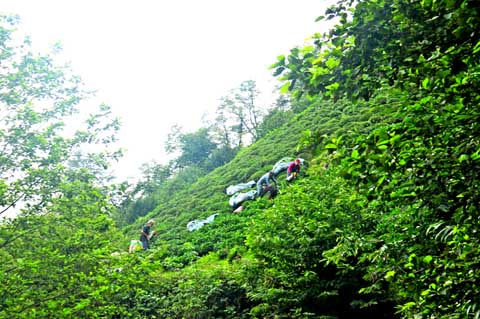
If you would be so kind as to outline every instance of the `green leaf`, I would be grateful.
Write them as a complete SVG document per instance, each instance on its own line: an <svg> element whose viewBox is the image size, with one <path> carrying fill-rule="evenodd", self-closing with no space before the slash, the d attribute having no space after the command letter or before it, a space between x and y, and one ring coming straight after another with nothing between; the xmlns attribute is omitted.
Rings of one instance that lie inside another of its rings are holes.
<svg viewBox="0 0 480 319"><path fill-rule="evenodd" d="M388 271L384 277L384 278L388 280L389 279L393 277L394 277L394 276L396 272L393 270L392 271Z"/></svg>
<svg viewBox="0 0 480 319"><path fill-rule="evenodd" d="M290 87L290 82L286 82L288 83L283 84L281 88L280 89L280 93L283 94L287 93L289 91Z"/></svg>
<svg viewBox="0 0 480 319"><path fill-rule="evenodd" d="M473 49L473 54L480 52L480 41L478 42L477 43Z"/></svg>
<svg viewBox="0 0 480 319"><path fill-rule="evenodd" d="M467 154L463 154L459 157L458 161L461 162L467 161L469 159L469 155Z"/></svg>
<svg viewBox="0 0 480 319"><path fill-rule="evenodd" d="M325 61L326 66L330 69L334 69L335 68L340 64L340 60L336 59L332 57L328 58L326 62Z"/></svg>
<svg viewBox="0 0 480 319"><path fill-rule="evenodd" d="M429 295L431 291L429 290L431 289L427 289L421 292L421 296L425 296Z"/></svg>
<svg viewBox="0 0 480 319"><path fill-rule="evenodd" d="M351 157L355 159L358 159L359 157L359 153L357 149L356 149L352 151Z"/></svg>
<svg viewBox="0 0 480 319"><path fill-rule="evenodd" d="M338 89L340 85L338 82L336 82L331 84L327 86L326 85L326 89L330 91L334 91Z"/></svg>
<svg viewBox="0 0 480 319"><path fill-rule="evenodd" d="M428 264L429 263L433 260L433 257L431 256L425 256L423 259L424 262Z"/></svg>
<svg viewBox="0 0 480 319"><path fill-rule="evenodd" d="M381 185L385 179L387 177L385 176L381 176L377 182L377 186Z"/></svg>
<svg viewBox="0 0 480 319"><path fill-rule="evenodd" d="M428 78L425 78L422 82L422 86L424 89L428 89L430 81Z"/></svg>

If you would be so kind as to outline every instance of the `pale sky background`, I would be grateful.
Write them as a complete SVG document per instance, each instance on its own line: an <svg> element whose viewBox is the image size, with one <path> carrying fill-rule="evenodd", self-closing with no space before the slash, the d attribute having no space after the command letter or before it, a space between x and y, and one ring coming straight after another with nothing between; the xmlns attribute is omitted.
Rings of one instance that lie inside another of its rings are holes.
<svg viewBox="0 0 480 319"><path fill-rule="evenodd" d="M22 19L21 29L32 38L33 44L41 48L60 42L63 48L61 55L66 61L70 61L75 74L80 75L88 87L97 90L95 104L103 102L111 106L114 114L122 119L122 129L119 135L120 145L127 150L123 159L114 166L115 174L121 180L140 177L138 168L143 163L153 160L163 164L165 157L163 143L172 125L179 123L188 131L193 131L201 126L202 114L213 112L219 104L219 99L246 80L255 80L261 92L267 95L276 82L267 68L276 61L277 55L286 54L294 47L303 45L306 38L317 32L322 33L326 31L326 25L315 21L334 0L175 0L169 1L149 0L0 0L0 12L18 14Z"/></svg>

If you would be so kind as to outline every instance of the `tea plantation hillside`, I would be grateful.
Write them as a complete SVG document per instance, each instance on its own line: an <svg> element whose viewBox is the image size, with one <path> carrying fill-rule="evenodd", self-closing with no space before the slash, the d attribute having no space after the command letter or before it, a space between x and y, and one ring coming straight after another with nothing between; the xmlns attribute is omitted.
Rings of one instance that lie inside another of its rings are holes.
<svg viewBox="0 0 480 319"><path fill-rule="evenodd" d="M81 145L93 141L113 142L99 133L116 125L78 133L73 140L64 139L56 129L63 127L62 116L74 112L67 106L78 97L63 98L65 80L62 69L51 68L50 60L10 55L10 48L0 56L7 72L20 71L0 78L15 91L2 97L8 107L0 134L3 146L0 187L1 215L21 200L26 202L17 218L0 222L0 318L196 318L259 318L266 319L295 318L355 318L480 319L480 30L480 8L477 1L338 0L321 18L339 22L326 34L314 34L308 44L278 58L271 71L285 84L279 89L301 105L289 121L242 150L230 162L207 173L197 167L180 168L157 184L142 212L118 219L118 223L144 216L120 230L114 219L123 208L111 204L124 185L108 185L99 172L117 152L93 154L84 161L72 161ZM283 157L300 157L306 160L299 178L287 184L284 172L278 176L280 194L272 200L261 198L244 202L245 210L233 214L225 187L258 179ZM130 240L138 238L141 227L150 217L156 221L150 250L127 253ZM24 96L35 100L45 96L59 101L55 108L38 114ZM212 222L190 233L186 228L189 221L206 218L218 214ZM10 38L10 29L0 28L0 43ZM96 116L87 123L97 126ZM52 87L42 83L53 78Z"/></svg>
<svg viewBox="0 0 480 319"><path fill-rule="evenodd" d="M160 231L148 252L136 254L138 258L154 261L151 271L167 286L154 289L157 298L162 296L164 304L153 306L152 312L161 312L176 306L181 308L180 313L187 310L192 294L200 296L197 306L204 307L199 317L209 317L213 312L221 317L225 315L226 307L233 310L231 318L246 316L249 312L268 313L273 311L263 300L265 293L285 300L280 313L296 308L298 304L311 304L299 314L321 312L330 315L369 314L370 310L353 310L349 305L357 294L353 291L345 292L353 279L360 290L361 276L348 275L348 280L336 275L336 268L321 266L322 252L334 247L337 233L352 222L347 217L353 208L344 198L349 198L351 189L339 178L335 162L337 156L334 143L340 142L342 135L351 141L357 136L367 135L377 127L396 120L393 112L387 110L401 98L394 94L365 102L353 103L342 101L336 103L317 101L286 124L256 143L244 149L229 163L219 168L172 196L161 198L158 207L142 220L127 229L130 238L136 238L143 222L152 217L158 222L154 229ZM229 185L256 179L269 170L279 158L297 155L304 158L309 165L303 167L300 178L290 184L285 183L285 172L278 176L281 194L272 201L262 198L244 203L246 209L238 214L232 213L224 189ZM219 214L214 221L193 232L187 230L186 225L190 220L204 218L215 213ZM293 286L285 290L273 286L262 292L264 276L278 276L279 283L286 280ZM266 261L280 259L283 253L289 255L297 265L267 265ZM380 306L373 309L387 318L393 311ZM316 281L316 272L322 272L326 278ZM265 252L279 254L272 260ZM369 296L366 301L360 298L356 302L368 304ZM308 286L304 296L296 295ZM210 297L215 306L204 301ZM181 287L184 279L189 288ZM176 293L168 292L174 285ZM294 267L289 270L282 267ZM298 222L305 225L294 225Z"/></svg>
<svg viewBox="0 0 480 319"><path fill-rule="evenodd" d="M175 247L191 241L195 241L195 249L201 256L211 250L226 253L236 245L241 245L245 237L243 230L250 218L249 213L253 207L262 207L270 204L266 200L248 201L244 203L248 210L238 215L232 213L232 209L228 203L230 197L224 191L227 186L258 179L265 173L269 171L278 160L284 157L303 157L307 164L320 164L315 162L315 153L324 149L316 144L309 144L309 138L324 136L326 139L343 134L355 135L367 132L372 129L373 123L383 122L383 118L377 113L373 113L373 105L364 103L353 106L347 103L336 103L316 101L302 113L297 115L288 123L272 132L266 137L254 144L241 150L239 154L230 162L182 189L178 189L175 193L161 194L157 197L158 205L150 214L126 229L128 234L132 238L138 237L139 230L147 219L154 218L157 223L155 229L159 231L155 244L166 243ZM190 220L202 219L215 213L219 214L214 223L194 233L189 233L186 226ZM281 193L288 192L284 172L278 177ZM306 173L305 166L302 173Z"/></svg>

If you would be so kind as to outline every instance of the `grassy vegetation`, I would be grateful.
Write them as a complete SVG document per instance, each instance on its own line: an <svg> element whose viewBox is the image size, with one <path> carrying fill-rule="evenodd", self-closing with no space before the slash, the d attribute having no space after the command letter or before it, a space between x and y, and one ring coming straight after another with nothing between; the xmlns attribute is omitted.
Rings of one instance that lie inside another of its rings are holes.
<svg viewBox="0 0 480 319"><path fill-rule="evenodd" d="M378 121L377 116L372 116L369 106L363 106L353 107L347 104L317 101L312 103L305 111L297 115L287 124L271 132L256 143L241 150L233 160L225 165L200 178L190 185L171 194L161 193L157 194L158 205L155 209L142 219L126 228L126 233L133 238L137 237L138 231L145 220L153 218L157 221L156 229L160 231L156 241L170 241L174 240L180 243L192 241L202 241L204 247L213 247L220 244L227 250L238 244L242 244L241 236L230 244L226 244L235 233L242 233L245 227L245 223L253 211L260 207L264 207L270 205L262 199L244 202L247 210L238 215L232 214L232 209L228 204L229 196L223 192L226 187L251 180L256 180L272 168L277 161L285 156L305 158L308 164L314 158L317 145L311 143L302 145L298 143L304 139L306 131L311 132L309 139L319 141L313 137L323 137L339 135L347 126L352 135L368 129L370 123ZM191 220L205 218L215 213L220 213L213 225L209 225L201 230L202 235L187 232L186 224ZM284 172L279 178L281 194L287 191ZM209 244L205 243L206 239L196 239L200 237L210 238L213 242ZM221 241L213 234L222 232ZM208 249L203 248L201 253L205 253ZM303 173L307 172L303 167Z"/></svg>

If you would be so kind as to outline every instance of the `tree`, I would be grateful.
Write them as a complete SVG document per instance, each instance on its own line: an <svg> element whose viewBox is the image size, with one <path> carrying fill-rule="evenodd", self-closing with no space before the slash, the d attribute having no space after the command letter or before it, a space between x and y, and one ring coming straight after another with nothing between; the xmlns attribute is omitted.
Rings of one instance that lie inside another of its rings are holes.
<svg viewBox="0 0 480 319"><path fill-rule="evenodd" d="M170 154L177 152L179 153L178 157L173 161L173 166L177 168L182 168L197 165L202 166L202 165L216 147L216 144L211 139L209 135L209 130L206 128L201 128L192 133L183 133L178 126L174 126L168 137L168 140L166 144L166 152Z"/></svg>
<svg viewBox="0 0 480 319"><path fill-rule="evenodd" d="M112 210L104 194L91 186L93 176L76 176L73 182L65 183L57 189L60 194L50 202L49 208L40 215L21 216L0 224L1 251L2 264L0 268L1 279L0 298L0 317L23 318L27 317L44 318L59 318L60 314L78 317L89 317L88 312L102 312L94 308L108 305L109 300L101 300L103 283L96 281L107 274L108 266L104 261L115 248L114 243L118 236L109 215ZM97 294L96 298L90 297Z"/></svg>
<svg viewBox="0 0 480 319"><path fill-rule="evenodd" d="M231 109L232 113L236 115L239 119L240 123L244 128L251 136L253 140L256 140L258 135L258 126L263 115L263 111L256 103L256 99L258 96L259 92L256 86L256 82L252 80L241 82L239 89L236 90L234 97L235 97L236 105Z"/></svg>
<svg viewBox="0 0 480 319"><path fill-rule="evenodd" d="M382 107L394 115L395 121L384 123L367 134L352 140L345 134L343 142L326 144L325 148L334 149L344 170L342 174L356 186L359 206L363 216L375 222L367 233L352 234L339 241L334 255L341 267L363 267L371 285L361 290L388 296L397 303L399 311L405 317L465 318L479 316L480 300L477 292L480 281L480 275L469 270L480 261L479 239L476 235L479 225L479 126L480 114L478 108L479 101L480 39L480 9L475 1L410 1L394 0L382 1L366 0L354 2L342 0L326 11L326 19L339 18L340 23L324 36L316 35L312 45L293 49L288 57L282 56L274 66L277 74L287 81L284 87L298 97L304 95L355 101L369 100L383 93L388 99L401 95L400 100ZM382 241L368 248L354 243L378 240Z"/></svg>
<svg viewBox="0 0 480 319"><path fill-rule="evenodd" d="M241 83L239 87L231 91L230 94L221 98L221 103L216 112L217 115L214 126L214 130L221 141L228 144L232 148L240 147L245 143L257 140L259 136L259 126L265 113L265 109L257 105L257 99L259 92L256 86L256 82L252 80L248 80Z"/></svg>
<svg viewBox="0 0 480 319"><path fill-rule="evenodd" d="M210 126L212 133L212 135L217 144L226 147L233 149L238 148L239 145L241 145L241 133L234 130L231 117L228 111L228 107L227 106L233 103L231 100L226 97L222 97L220 106L216 110L216 116L213 122Z"/></svg>
<svg viewBox="0 0 480 319"><path fill-rule="evenodd" d="M165 184L172 174L171 169L169 165L164 165L154 162L150 163L145 163L141 166L142 176L136 184L123 183L117 187L118 192L117 193L115 206L118 208L115 217L119 225L124 226L131 224L138 218L145 215L154 209L158 202L156 194Z"/></svg>
<svg viewBox="0 0 480 319"><path fill-rule="evenodd" d="M56 188L62 180L61 176L71 168L86 168L90 170L104 171L110 159L119 157L120 153L114 151L94 152L95 145L106 145L114 141L115 132L119 126L118 120L110 118L109 106L101 105L100 113L94 114L87 118L85 126L72 133L64 132L68 121L73 121L72 115L77 115L79 119L79 103L89 95L82 89L80 79L71 75L65 67L55 66L53 57L48 55L40 55L27 51L29 43L27 39L21 47L10 46L12 35L11 27L18 22L15 18L1 17L2 30L0 40L2 72L0 76L0 161L1 198L0 203L0 215L4 215L11 211L22 202L24 214L38 211L47 206Z"/></svg>
<svg viewBox="0 0 480 319"><path fill-rule="evenodd" d="M171 175L171 169L168 165L164 165L153 162L151 163L144 163L141 167L142 174L142 178L136 185L134 193L149 194L153 194Z"/></svg>
<svg viewBox="0 0 480 319"><path fill-rule="evenodd" d="M105 172L111 160L119 156L119 152L110 149L109 144L115 140L115 133L119 125L118 120L112 119L108 105L101 105L99 111L86 117L81 109L82 103L90 94L84 90L81 81L65 66L58 66L52 54L44 55L31 52L29 39L17 47L14 29L19 19L1 15L0 23L0 215L13 218L0 220L0 317L34 317L53 318L62 316L93 317L84 310L91 303L101 308L105 303L91 296L102 294L100 278L108 272L101 262L114 248L112 243L117 235L110 217L112 208L108 200L107 188L104 183L108 177ZM79 128L75 131L67 130L67 126ZM84 126L77 121L85 116Z"/></svg>

